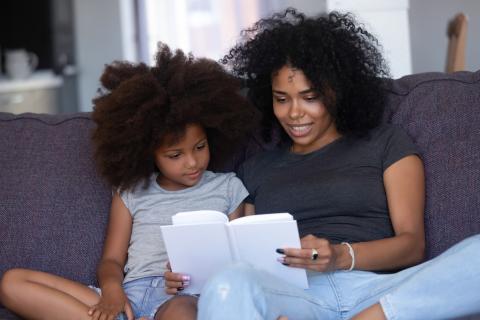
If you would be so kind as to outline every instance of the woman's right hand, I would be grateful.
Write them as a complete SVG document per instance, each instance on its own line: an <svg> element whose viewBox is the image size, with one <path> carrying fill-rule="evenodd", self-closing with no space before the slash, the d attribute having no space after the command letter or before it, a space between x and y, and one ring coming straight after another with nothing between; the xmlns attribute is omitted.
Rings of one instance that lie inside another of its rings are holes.
<svg viewBox="0 0 480 320"><path fill-rule="evenodd" d="M134 320L133 311L128 299L125 294L122 288L119 285L118 287L108 288L102 288L102 294L98 303L89 309L88 314L92 320L115 320L118 314L122 312L126 314L128 320Z"/></svg>
<svg viewBox="0 0 480 320"><path fill-rule="evenodd" d="M171 271L171 268L169 263L167 263L167 269L169 270L164 273L165 285L165 290L167 294L175 295L189 285L190 280L190 276L179 273L175 273Z"/></svg>

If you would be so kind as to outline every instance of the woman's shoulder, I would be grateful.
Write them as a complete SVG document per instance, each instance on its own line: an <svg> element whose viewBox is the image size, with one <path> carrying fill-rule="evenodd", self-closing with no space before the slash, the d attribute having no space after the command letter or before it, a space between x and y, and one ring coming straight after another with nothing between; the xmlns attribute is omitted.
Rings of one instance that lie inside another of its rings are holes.
<svg viewBox="0 0 480 320"><path fill-rule="evenodd" d="M375 128L371 130L367 136L362 139L366 144L376 148L380 148L393 144L410 145L414 144L413 140L409 135L402 127L392 124L384 123Z"/></svg>
<svg viewBox="0 0 480 320"><path fill-rule="evenodd" d="M245 169L249 169L260 168L265 166L270 165L276 160L280 158L283 153L283 149L280 147L273 149L260 152L247 159L241 164L241 168Z"/></svg>
<svg viewBox="0 0 480 320"><path fill-rule="evenodd" d="M393 136L394 136L403 135L401 136L407 135L406 131L402 128L396 125L388 123L383 123L378 126L371 131L370 136L374 139L387 139Z"/></svg>

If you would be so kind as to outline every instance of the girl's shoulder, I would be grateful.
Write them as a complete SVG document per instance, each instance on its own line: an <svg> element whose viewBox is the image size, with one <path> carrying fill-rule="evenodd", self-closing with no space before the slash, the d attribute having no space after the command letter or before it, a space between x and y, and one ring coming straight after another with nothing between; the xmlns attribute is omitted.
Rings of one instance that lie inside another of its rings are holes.
<svg viewBox="0 0 480 320"><path fill-rule="evenodd" d="M233 180L237 180L238 179L235 172L215 172L207 170L204 172L203 183L206 184L218 184L227 183Z"/></svg>

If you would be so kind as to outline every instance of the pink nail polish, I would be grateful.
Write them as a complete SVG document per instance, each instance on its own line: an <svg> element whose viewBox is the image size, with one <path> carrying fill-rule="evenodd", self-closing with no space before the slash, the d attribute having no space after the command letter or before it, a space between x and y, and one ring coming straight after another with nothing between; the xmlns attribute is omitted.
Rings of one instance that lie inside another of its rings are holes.
<svg viewBox="0 0 480 320"><path fill-rule="evenodd" d="M183 281L190 281L190 276L188 275L183 275L182 278Z"/></svg>

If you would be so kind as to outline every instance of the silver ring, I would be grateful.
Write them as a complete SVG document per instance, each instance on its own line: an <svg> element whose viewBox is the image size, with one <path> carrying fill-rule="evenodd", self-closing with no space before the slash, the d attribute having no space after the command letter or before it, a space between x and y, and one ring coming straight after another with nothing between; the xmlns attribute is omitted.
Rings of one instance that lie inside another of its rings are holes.
<svg viewBox="0 0 480 320"><path fill-rule="evenodd" d="M318 253L316 249L310 249L312 250L311 253L311 260L317 260L318 256Z"/></svg>

